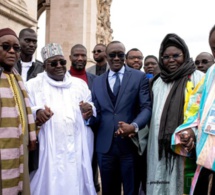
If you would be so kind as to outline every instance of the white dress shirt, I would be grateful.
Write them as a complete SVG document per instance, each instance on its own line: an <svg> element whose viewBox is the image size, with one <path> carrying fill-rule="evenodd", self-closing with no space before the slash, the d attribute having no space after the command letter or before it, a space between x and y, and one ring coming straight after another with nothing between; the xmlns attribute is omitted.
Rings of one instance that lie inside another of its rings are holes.
<svg viewBox="0 0 215 195"><path fill-rule="evenodd" d="M115 73L117 72L115 72L111 70L110 69L108 76L108 80L110 87L113 93L113 87L115 83L116 77ZM125 67L123 66L118 72L120 80L120 83L122 83L123 76L125 71Z"/></svg>
<svg viewBox="0 0 215 195"><path fill-rule="evenodd" d="M33 58L32 61L28 62L25 62L21 61L22 69L21 76L24 82L28 81L27 80L27 75L28 71L32 65L33 61L34 62Z"/></svg>

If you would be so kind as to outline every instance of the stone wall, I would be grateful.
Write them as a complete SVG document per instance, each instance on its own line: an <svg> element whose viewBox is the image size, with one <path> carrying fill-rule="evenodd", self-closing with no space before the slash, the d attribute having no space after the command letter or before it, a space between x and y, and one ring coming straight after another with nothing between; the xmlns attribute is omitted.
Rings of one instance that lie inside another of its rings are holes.
<svg viewBox="0 0 215 195"><path fill-rule="evenodd" d="M62 1L56 0L52 0L50 7L46 9L47 14L46 18L46 26L47 24L46 33L46 43L55 42L59 43L63 46L64 54L68 62L68 66L70 66L70 62L69 58L71 47L77 44L83 44L87 48L89 60L87 61L91 61L92 57L91 51L96 43L96 20L97 8L95 0L60 0Z"/></svg>
<svg viewBox="0 0 215 195"><path fill-rule="evenodd" d="M87 47L88 55L88 66L94 63L93 58L92 51L96 43L101 43L108 44L112 39L112 31L110 23L110 7L113 0L45 0L41 1L35 0L0 0L0 24L1 28L7 27L11 28L18 34L22 28L30 27L37 31L37 21L38 15L37 11L38 1L41 5L46 11L46 43L56 42L62 45L66 59L68 60L68 66L70 66L69 58L71 47L76 44L82 44Z"/></svg>
<svg viewBox="0 0 215 195"><path fill-rule="evenodd" d="M37 0L0 0L0 24L1 28L3 28L7 27L11 28L18 34L19 32L22 28L31 27L35 29L36 31L37 25Z"/></svg>

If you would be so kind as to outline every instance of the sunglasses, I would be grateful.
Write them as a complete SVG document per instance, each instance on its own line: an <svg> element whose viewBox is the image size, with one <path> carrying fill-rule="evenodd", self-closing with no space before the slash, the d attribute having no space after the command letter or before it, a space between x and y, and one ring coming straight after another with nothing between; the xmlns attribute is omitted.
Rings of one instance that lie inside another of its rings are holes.
<svg viewBox="0 0 215 195"><path fill-rule="evenodd" d="M144 58L141 56L128 56L128 59L132 59L131 60L135 59L142 60Z"/></svg>
<svg viewBox="0 0 215 195"><path fill-rule="evenodd" d="M183 55L182 53L180 54L166 55L161 57L161 59L166 60L166 61L171 59L172 58L175 60L179 58L179 57Z"/></svg>
<svg viewBox="0 0 215 195"><path fill-rule="evenodd" d="M16 45L12 45L14 46L7 44L2 44L4 45L0 45L3 49L5 51L9 52L11 49L12 47L13 49L16 53L20 52L21 49L20 46Z"/></svg>
<svg viewBox="0 0 215 195"><path fill-rule="evenodd" d="M117 55L117 57L122 59L126 56L125 55L124 53L110 53L109 56L111 58L115 58Z"/></svg>
<svg viewBox="0 0 215 195"><path fill-rule="evenodd" d="M205 59L201 60L197 60L195 61L195 65L200 65L200 63L202 64L206 64L205 65L209 63L207 62L212 62L212 61Z"/></svg>
<svg viewBox="0 0 215 195"><path fill-rule="evenodd" d="M61 63L59 64L63 66L66 65L67 61L62 59L60 60L54 60L48 63L49 65L50 63L51 67L57 67L58 63Z"/></svg>
<svg viewBox="0 0 215 195"><path fill-rule="evenodd" d="M92 52L93 54L98 53L104 52L101 50L93 50Z"/></svg>

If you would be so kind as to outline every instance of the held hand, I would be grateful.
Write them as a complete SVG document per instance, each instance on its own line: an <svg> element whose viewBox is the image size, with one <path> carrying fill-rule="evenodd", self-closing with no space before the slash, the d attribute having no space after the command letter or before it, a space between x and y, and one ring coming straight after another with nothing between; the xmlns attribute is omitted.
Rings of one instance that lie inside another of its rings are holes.
<svg viewBox="0 0 215 195"><path fill-rule="evenodd" d="M92 106L88 103L81 101L79 104L82 115L85 120L88 120L93 114Z"/></svg>
<svg viewBox="0 0 215 195"><path fill-rule="evenodd" d="M134 126L124 122L123 121L119 121L118 124L118 129L115 133L115 136L121 135L122 137L126 136L131 137L135 135L135 128Z"/></svg>
<svg viewBox="0 0 215 195"><path fill-rule="evenodd" d="M54 114L49 107L45 106L45 109L41 109L37 111L36 116L36 124L39 126L43 125L44 123L50 119L53 115Z"/></svg>
<svg viewBox="0 0 215 195"><path fill-rule="evenodd" d="M195 135L192 129L191 128L187 128L189 129L186 129L180 132L179 134L181 143L184 147L187 152L190 152L195 146Z"/></svg>
<svg viewBox="0 0 215 195"><path fill-rule="evenodd" d="M50 108L45 105L45 111L46 113L51 115L52 117L53 113Z"/></svg>
<svg viewBox="0 0 215 195"><path fill-rule="evenodd" d="M135 137L136 133L131 133L127 136L129 137L131 137L129 138Z"/></svg>
<svg viewBox="0 0 215 195"><path fill-rule="evenodd" d="M29 151L33 151L36 150L36 140L32 141L30 141L28 147Z"/></svg>

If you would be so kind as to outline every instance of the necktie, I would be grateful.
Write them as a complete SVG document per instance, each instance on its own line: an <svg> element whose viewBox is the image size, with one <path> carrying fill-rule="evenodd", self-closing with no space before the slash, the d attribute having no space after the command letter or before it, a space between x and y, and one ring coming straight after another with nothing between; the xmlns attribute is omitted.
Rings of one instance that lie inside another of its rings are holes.
<svg viewBox="0 0 215 195"><path fill-rule="evenodd" d="M113 88L113 92L115 96L117 96L120 89L120 80L118 72L116 73L115 74L116 78Z"/></svg>

